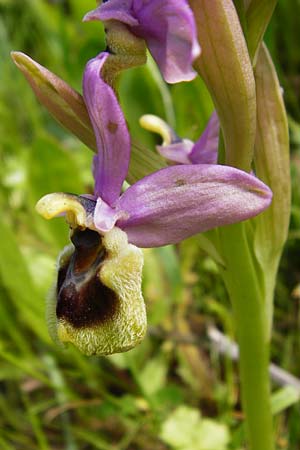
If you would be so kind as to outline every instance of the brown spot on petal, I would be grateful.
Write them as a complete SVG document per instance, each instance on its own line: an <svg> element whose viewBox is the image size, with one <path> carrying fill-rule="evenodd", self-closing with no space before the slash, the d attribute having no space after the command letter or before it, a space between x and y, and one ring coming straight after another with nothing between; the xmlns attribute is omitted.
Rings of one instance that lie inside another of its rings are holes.
<svg viewBox="0 0 300 450"><path fill-rule="evenodd" d="M113 317L118 307L118 298L116 294L102 283L99 278L99 273L105 257L105 251L101 243L101 238L99 234L94 231L88 229L83 231L76 230L73 234L71 238L75 248L74 252L64 266L59 268L57 286L57 302L56 313L58 319L63 319L69 323L75 328L84 328L98 325Z"/></svg>
<svg viewBox="0 0 300 450"><path fill-rule="evenodd" d="M186 180L184 179L178 179L176 180L175 181L175 185L178 187L186 185Z"/></svg>
<svg viewBox="0 0 300 450"><path fill-rule="evenodd" d="M107 127L108 131L112 134L115 134L118 128L118 124L113 122L109 121L107 125Z"/></svg>

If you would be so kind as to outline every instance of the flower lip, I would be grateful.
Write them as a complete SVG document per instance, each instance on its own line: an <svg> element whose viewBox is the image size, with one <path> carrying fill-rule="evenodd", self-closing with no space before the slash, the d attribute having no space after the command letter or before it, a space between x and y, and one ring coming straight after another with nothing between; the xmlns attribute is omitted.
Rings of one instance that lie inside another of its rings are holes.
<svg viewBox="0 0 300 450"><path fill-rule="evenodd" d="M75 247L74 252L64 266L60 267L58 275L57 289L57 303L56 312L58 320L67 322L75 328L88 328L100 325L104 322L110 320L116 312L119 302L116 294L110 289L102 283L99 277L99 272L105 258L105 250L101 243L101 238L97 232L86 229L85 231L76 230L71 239Z"/></svg>
<svg viewBox="0 0 300 450"><path fill-rule="evenodd" d="M74 237L75 247L70 246L64 250L58 261L59 269L57 287L48 309L48 322L50 331L55 339L64 343L70 342L86 355L104 355L127 351L138 344L144 336L146 331L146 312L141 290L141 274L143 263L143 255L141 250L128 243L127 236L123 231L115 227L110 231L100 238L89 230L76 230ZM81 256L82 250L90 255L92 242L101 243L95 253L96 257L94 262L81 272L74 270L77 266L77 258ZM53 325L52 314L56 317ZM105 253L102 260L103 249Z"/></svg>

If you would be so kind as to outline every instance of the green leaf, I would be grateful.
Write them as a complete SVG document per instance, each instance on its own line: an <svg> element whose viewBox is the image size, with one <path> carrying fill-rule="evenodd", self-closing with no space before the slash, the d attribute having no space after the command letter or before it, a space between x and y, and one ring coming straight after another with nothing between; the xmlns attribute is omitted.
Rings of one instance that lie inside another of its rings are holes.
<svg viewBox="0 0 300 450"><path fill-rule="evenodd" d="M166 357L162 354L151 359L145 366L139 374L138 379L144 393L148 396L153 396L157 392L165 385L168 367Z"/></svg>
<svg viewBox="0 0 300 450"><path fill-rule="evenodd" d="M271 399L271 404L272 412L274 415L279 413L296 403L299 402L300 398L300 392L295 387L291 386L286 386L282 388L273 393Z"/></svg>
<svg viewBox="0 0 300 450"><path fill-rule="evenodd" d="M68 227L63 218L59 218L53 221L47 223L38 216L34 208L37 201L44 195L53 192L70 192L78 194L86 192L84 184L81 170L72 154L67 151L53 139L45 136L36 139L32 148L28 155L28 176L29 182L28 186L29 194L29 208L31 208L34 216L33 220L41 237L46 237L47 231L50 231L56 242L58 248L49 249L56 252L68 242Z"/></svg>
<svg viewBox="0 0 300 450"><path fill-rule="evenodd" d="M282 96L282 91L270 56L266 47L262 46L260 50L255 72L258 108L258 117L257 136L255 146L255 165L257 176L273 190L273 198L271 206L257 218L256 243L256 253L260 261L265 265L280 255L287 236L290 213L290 192L291 194L288 124Z"/></svg>
<svg viewBox="0 0 300 450"><path fill-rule="evenodd" d="M48 334L45 328L41 327L44 314L44 299L40 299L29 273L27 267L16 240L15 234L7 225L0 221L0 252L1 256L0 261L0 277L5 288L8 292L13 303L14 303L17 313L27 324L30 329L34 330L36 334L44 340L48 341Z"/></svg>
<svg viewBox="0 0 300 450"><path fill-rule="evenodd" d="M261 43L266 29L271 18L274 10L278 0L251 0L248 8L246 13L247 27L247 33L248 47L251 60L255 63L257 51L259 50L260 43Z"/></svg>
<svg viewBox="0 0 300 450"><path fill-rule="evenodd" d="M257 130L254 159L257 176L269 186L273 192L273 199L270 207L255 219L256 224L254 240L254 247L256 256L261 266L264 277L265 289L267 300L268 317L271 325L273 297L275 281L279 260L287 237L290 217L291 192L289 146L288 125L281 89L273 63L266 47L262 46L259 52L255 72L257 96Z"/></svg>
<svg viewBox="0 0 300 450"><path fill-rule="evenodd" d="M79 194L83 193L85 189L82 174L82 169L77 163L72 153L67 151L63 146L50 137L44 136L36 139L32 148L29 154L28 175L30 182L30 188L34 196L36 201L44 195L53 192L70 192Z"/></svg>
<svg viewBox="0 0 300 450"><path fill-rule="evenodd" d="M227 427L216 422L210 419L201 418L199 410L182 405L173 412L163 424L161 429L160 438L173 449L180 450L226 450L229 442L229 433Z"/></svg>
<svg viewBox="0 0 300 450"><path fill-rule="evenodd" d="M172 85L171 90L178 125L175 129L179 136L196 141L204 130L208 120L214 108L214 106L207 88L203 80L199 76L189 83L179 83ZM190 105L194 105L193 109Z"/></svg>

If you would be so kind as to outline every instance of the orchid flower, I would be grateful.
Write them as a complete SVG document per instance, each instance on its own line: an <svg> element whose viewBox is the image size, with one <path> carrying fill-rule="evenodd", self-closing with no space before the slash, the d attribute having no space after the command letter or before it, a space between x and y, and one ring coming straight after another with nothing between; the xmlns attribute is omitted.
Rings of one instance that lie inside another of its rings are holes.
<svg viewBox="0 0 300 450"><path fill-rule="evenodd" d="M197 40L197 33L193 14L186 0L107 0L84 17L84 21L99 20L106 22L111 21L116 21L126 25L130 29L133 34L144 39L153 57L157 63L166 81L170 83L175 83L181 81L190 81L196 76L196 72L192 68L192 63L200 55L200 47Z"/></svg>
<svg viewBox="0 0 300 450"><path fill-rule="evenodd" d="M138 343L145 334L146 326L145 308L141 292L142 253L138 247L154 247L176 243L194 234L216 227L244 220L257 215L270 205L272 194L269 188L256 178L235 168L213 164L191 165L175 165L155 172L141 179L121 193L122 186L127 173L130 156L130 138L125 119L113 89L102 80L101 71L109 54L104 52L87 63L83 79L83 95L96 138L98 153L94 158L93 171L95 182L94 196L59 193L46 194L37 204L37 211L48 219L64 214L70 226L72 244L63 251L58 263L58 280L48 307L48 319L50 331L55 340L71 342L86 354L107 354L127 350Z"/></svg>
<svg viewBox="0 0 300 450"><path fill-rule="evenodd" d="M170 161L181 164L216 164L218 157L218 147L220 126L217 114L214 110L204 131L195 143L188 139L181 139L169 125L160 118L154 115L145 115L140 118L140 125L147 130L160 134L163 140L162 145L157 145L156 148L159 153L165 158Z"/></svg>

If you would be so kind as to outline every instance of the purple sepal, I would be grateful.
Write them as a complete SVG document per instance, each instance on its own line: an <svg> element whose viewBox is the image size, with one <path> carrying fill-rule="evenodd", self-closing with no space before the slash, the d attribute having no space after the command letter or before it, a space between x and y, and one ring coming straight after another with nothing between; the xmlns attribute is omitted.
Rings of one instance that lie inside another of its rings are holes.
<svg viewBox="0 0 300 450"><path fill-rule="evenodd" d="M151 53L158 65L166 81L170 83L174 83L182 81L189 81L196 77L196 73L192 67L192 63L200 55L200 47L197 40L197 36L196 27L193 14L186 0L109 0L97 8L86 15L84 20L99 20L103 21L112 20L116 20L127 24L137 36L144 38Z"/></svg>
<svg viewBox="0 0 300 450"><path fill-rule="evenodd" d="M106 59L110 54L102 52L99 56L89 61L84 72L83 83L83 95L93 127L96 138L98 152L94 159L93 171L95 179L95 196L100 197L110 206L114 206L119 196L123 182L127 174L130 155L130 138L124 116L115 94L112 88L101 79L101 70Z"/></svg>
<svg viewBox="0 0 300 450"><path fill-rule="evenodd" d="M200 137L195 144L189 156L190 162L193 164L216 164L217 162L220 125L218 117L216 112L214 111L211 116L207 125L204 131Z"/></svg>
<svg viewBox="0 0 300 450"><path fill-rule="evenodd" d="M118 209L125 211L128 215L128 219L121 219L117 222L117 226L123 229L127 234L130 242L141 247L154 247L176 243L194 234L220 226L226 225L245 220L258 214L269 206L272 198L272 192L266 185L250 174L231 167L218 165L181 165L163 169L144 178L128 188L118 201Z"/></svg>

